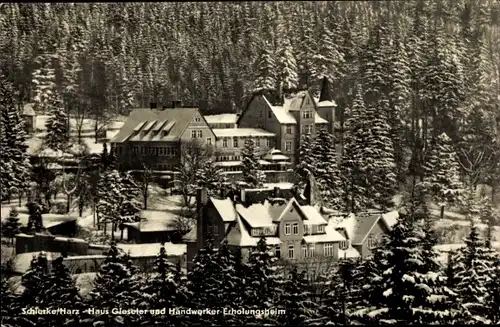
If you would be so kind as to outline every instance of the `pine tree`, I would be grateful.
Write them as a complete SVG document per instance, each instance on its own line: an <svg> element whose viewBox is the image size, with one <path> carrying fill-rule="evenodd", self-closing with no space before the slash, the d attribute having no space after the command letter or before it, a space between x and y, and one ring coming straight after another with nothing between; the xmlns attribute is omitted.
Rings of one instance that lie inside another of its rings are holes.
<svg viewBox="0 0 500 327"><path fill-rule="evenodd" d="M459 295L459 300L465 311L464 323L486 323L489 311L488 305L484 302L488 292L487 287L491 282L493 275L493 267L490 254L491 249L486 248L482 239L481 239L473 220L471 220L471 230L469 235L465 241L466 246L459 249L455 260L456 264L454 268L454 277L456 285L455 289Z"/></svg>
<svg viewBox="0 0 500 327"><path fill-rule="evenodd" d="M98 224L106 226L106 224L113 223L113 227L114 227L119 218L120 203L122 196L120 192L121 181L121 177L118 171L112 170L104 173L99 181L97 193L98 197L97 210ZM112 233L112 240L114 237L114 233Z"/></svg>
<svg viewBox="0 0 500 327"><path fill-rule="evenodd" d="M315 53L312 58L312 62L313 64L311 72L313 80L317 85L322 78L327 77L329 81L335 83L342 79L342 69L345 62L344 59L342 51L341 53L339 43L335 42L333 34L330 30L325 22L323 22L322 27L321 37Z"/></svg>
<svg viewBox="0 0 500 327"><path fill-rule="evenodd" d="M243 181L251 188L257 188L262 187L266 177L261 168L259 161L260 159L257 154L253 139L249 139L245 141L245 144L241 152L242 157L242 161L243 169L242 167Z"/></svg>
<svg viewBox="0 0 500 327"><path fill-rule="evenodd" d="M254 85L253 92L276 90L276 70L274 58L269 42L264 42L262 46L261 53L256 64L257 68L257 76Z"/></svg>
<svg viewBox="0 0 500 327"><path fill-rule="evenodd" d="M308 176L308 172L315 174L314 168L314 162L312 152L312 140L310 134L302 134L300 140L298 160L297 164L295 168L295 174L297 182L300 187L304 187L307 181Z"/></svg>
<svg viewBox="0 0 500 327"><path fill-rule="evenodd" d="M163 244L155 261L154 266L154 275L147 279L141 290L143 296L143 300L139 302L139 306L144 309L178 308L186 304L187 294L185 288L180 282L180 273L175 265L167 259L167 253ZM175 324L177 320L175 316L171 316L167 311L167 315L152 315L146 317L146 323L153 325L168 325Z"/></svg>
<svg viewBox="0 0 500 327"><path fill-rule="evenodd" d="M36 65L37 64L38 68L33 71L32 82L34 84L35 94L34 98L35 106L35 110L46 113L50 111L52 107L51 100L55 91L56 87L56 76L55 71L52 64L53 59L53 55L45 54L40 54L35 60Z"/></svg>
<svg viewBox="0 0 500 327"><path fill-rule="evenodd" d="M280 85L280 91L286 93L296 89L298 85L298 81L297 66L294 54L293 53L293 49L288 38L286 36L280 43L277 54L277 78Z"/></svg>
<svg viewBox="0 0 500 327"><path fill-rule="evenodd" d="M25 316L20 314L22 308L26 306L26 304L23 304L20 300L20 296L15 294L12 290L6 277L3 275L1 278L1 299L0 303L1 307L0 316L2 326L8 327L23 326L34 326L36 325Z"/></svg>
<svg viewBox="0 0 500 327"><path fill-rule="evenodd" d="M38 306L41 301L43 294L43 284L49 272L47 258L44 252L40 252L37 256L33 258L31 262L30 267L22 277L22 285L24 286L24 290L19 300L27 307L33 307Z"/></svg>
<svg viewBox="0 0 500 327"><path fill-rule="evenodd" d="M310 325L318 320L318 307L316 303L311 300L308 282L303 272L298 272L295 266L282 286L283 290L283 294L280 296L279 303L280 310L281 309L287 310L285 314L277 317L278 323L285 325Z"/></svg>
<svg viewBox="0 0 500 327"><path fill-rule="evenodd" d="M69 270L63 263L63 257L59 257L52 262L52 272L43 280L42 287L42 291L40 305L46 308L52 309L63 308L70 310L77 309L81 311L83 310L83 301L79 294L74 281ZM75 326L79 324L80 317L77 315L51 315L45 317L47 325L59 324Z"/></svg>
<svg viewBox="0 0 500 327"><path fill-rule="evenodd" d="M105 261L98 271L95 281L94 287L90 294L90 296L93 306L111 311L114 308L122 308L133 307L134 302L140 297L137 293L139 289L139 285L134 267L130 265L130 263L125 255L119 252L116 244L112 244ZM97 314L89 319L92 321L85 321L85 323L91 323L95 326L99 325L126 326L133 322L133 316L123 315Z"/></svg>
<svg viewBox="0 0 500 327"><path fill-rule="evenodd" d="M135 222L140 220L139 214L141 210L140 203L138 199L140 195L140 191L139 188L129 172L126 172L121 178L119 188L119 190L121 197L118 204L119 210L119 215L118 219L117 224L121 231L120 240L123 240L123 232L125 227L125 223Z"/></svg>
<svg viewBox="0 0 500 327"><path fill-rule="evenodd" d="M29 217L28 216L27 230L31 233L37 233L41 232L44 227L43 226L42 209L42 205L40 204L40 200L39 200L35 202L29 202L27 205Z"/></svg>
<svg viewBox="0 0 500 327"><path fill-rule="evenodd" d="M337 209L341 209L343 204L342 183L339 167L337 161L337 155L335 149L335 143L333 135L328 132L325 128L321 128L312 145L312 159L314 163L314 175L318 184L321 195L324 202L328 203L331 208Z"/></svg>
<svg viewBox="0 0 500 327"><path fill-rule="evenodd" d="M450 203L456 202L461 192L463 187L460 181L459 170L459 166L456 154L451 143L451 139L444 133L435 139L431 147L430 152L426 157L426 162L424 167L425 171L425 178L424 185L432 196L435 201L441 206L441 219L444 215L444 207Z"/></svg>
<svg viewBox="0 0 500 327"><path fill-rule="evenodd" d="M255 308L271 308L278 299L280 291L279 289L283 281L282 277L278 272L277 258L272 253L266 242L265 238L261 237L255 248L250 253L247 265L247 273L244 306L250 309ZM258 321L263 317L257 317Z"/></svg>
<svg viewBox="0 0 500 327"><path fill-rule="evenodd" d="M489 313L488 318L492 324L498 324L500 321L500 259L497 259L493 267L493 276L491 280L487 285L487 294L485 298L485 302L488 308Z"/></svg>
<svg viewBox="0 0 500 327"><path fill-rule="evenodd" d="M224 174L222 169L216 166L213 159L209 159L202 167L196 171L196 178L198 181L198 186L202 187L206 187L210 195L213 196L217 195L223 187L227 182L227 178Z"/></svg>
<svg viewBox="0 0 500 327"><path fill-rule="evenodd" d="M15 105L14 98L15 96L12 85L6 81L5 77L2 76L0 82L0 108L1 112L0 131L2 154L0 181L2 185L0 196L2 200L9 198L12 193L17 193L20 195L23 190L27 188L30 171L30 165L28 160L27 153L25 122L21 117Z"/></svg>
<svg viewBox="0 0 500 327"><path fill-rule="evenodd" d="M69 143L69 137L68 118L64 108L63 103L57 91L54 91L51 96L47 101L47 105L50 111L50 116L46 123L46 128L47 132L45 136L45 142L47 146L51 149L64 151L67 147Z"/></svg>
<svg viewBox="0 0 500 327"><path fill-rule="evenodd" d="M21 224L19 222L19 216L18 218L19 213L15 207L13 207L10 211L9 215L6 221L2 225L2 231L3 235L11 240L11 244L15 243L14 242L15 235L20 233L20 228Z"/></svg>

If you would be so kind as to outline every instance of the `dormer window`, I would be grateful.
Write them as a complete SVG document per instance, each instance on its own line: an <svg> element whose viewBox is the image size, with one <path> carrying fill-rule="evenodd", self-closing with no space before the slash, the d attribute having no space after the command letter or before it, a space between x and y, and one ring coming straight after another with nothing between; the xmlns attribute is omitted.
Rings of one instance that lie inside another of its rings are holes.
<svg viewBox="0 0 500 327"><path fill-rule="evenodd" d="M348 249L350 244L349 240L345 240L347 241L341 241L339 245L339 248L342 250L346 250Z"/></svg>
<svg viewBox="0 0 500 327"><path fill-rule="evenodd" d="M324 233L325 231L325 226L323 225L318 225L317 227L318 233Z"/></svg>

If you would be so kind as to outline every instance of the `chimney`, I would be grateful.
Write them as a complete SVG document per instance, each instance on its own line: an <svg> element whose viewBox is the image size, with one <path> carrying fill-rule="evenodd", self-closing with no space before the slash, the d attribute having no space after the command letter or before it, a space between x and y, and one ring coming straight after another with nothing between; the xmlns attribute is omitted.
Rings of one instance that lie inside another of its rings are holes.
<svg viewBox="0 0 500 327"><path fill-rule="evenodd" d="M176 100L172 101L172 108L182 108L182 102L179 100Z"/></svg>
<svg viewBox="0 0 500 327"><path fill-rule="evenodd" d="M157 103L153 102L151 102L150 105L150 109L157 109Z"/></svg>
<svg viewBox="0 0 500 327"><path fill-rule="evenodd" d="M203 229L204 225L203 208L208 201L208 190L205 188L198 188L196 194L197 222L196 226L197 232L197 246L198 250L204 247L206 234Z"/></svg>

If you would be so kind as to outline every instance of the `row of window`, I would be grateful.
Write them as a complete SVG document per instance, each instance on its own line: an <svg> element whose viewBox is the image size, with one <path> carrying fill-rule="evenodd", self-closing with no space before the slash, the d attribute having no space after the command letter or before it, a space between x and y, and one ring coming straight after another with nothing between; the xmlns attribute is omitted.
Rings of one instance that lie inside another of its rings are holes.
<svg viewBox="0 0 500 327"><path fill-rule="evenodd" d="M275 235L276 233L276 226L272 226L274 227L264 228L253 228L251 231L251 235L254 236L268 236Z"/></svg>
<svg viewBox="0 0 500 327"><path fill-rule="evenodd" d="M132 149L133 154L151 155L162 156L177 156L178 154L178 150L177 148L169 147L144 147L134 146Z"/></svg>
<svg viewBox="0 0 500 327"><path fill-rule="evenodd" d="M202 138L203 136L203 131L201 130L192 130L191 133L191 138Z"/></svg>
<svg viewBox="0 0 500 327"><path fill-rule="evenodd" d="M302 125L302 134L312 134L313 126L312 124L307 124L309 125ZM285 129L285 134L292 134L293 132L293 126L289 125L287 125Z"/></svg>
<svg viewBox="0 0 500 327"><path fill-rule="evenodd" d="M237 155L233 156L226 155L224 156L219 156L217 157L217 161L239 161L241 160L241 156Z"/></svg>
<svg viewBox="0 0 500 327"><path fill-rule="evenodd" d="M311 258L315 257L316 253L316 244L303 244L302 247L302 256L305 258ZM332 243L325 243L323 247L323 256L328 257L332 257L334 254L334 244ZM288 259L296 259L295 254L295 246L293 245L289 245L288 250ZM280 248L278 245L275 250L275 254L279 259L280 255Z"/></svg>
<svg viewBox="0 0 500 327"><path fill-rule="evenodd" d="M285 235L298 235L299 233L299 227L298 223L286 223L285 226L285 232L284 230ZM325 226L323 225L317 225L317 232L320 233L324 233L325 231ZM307 234L310 232L309 228L311 228L307 225L304 225L304 233Z"/></svg>
<svg viewBox="0 0 500 327"><path fill-rule="evenodd" d="M207 230L208 228L208 233L213 235L215 237L219 235L218 226L216 225L208 225Z"/></svg>
<svg viewBox="0 0 500 327"><path fill-rule="evenodd" d="M225 137L223 138L222 139L222 147L227 148L229 143L230 138L229 137ZM233 148L238 148L239 146L239 137L233 137ZM254 140L255 145L256 147L260 147L261 145L261 139L260 137L256 137ZM265 143L267 147L271 147L271 139L269 138L267 138L265 139L266 143Z"/></svg>

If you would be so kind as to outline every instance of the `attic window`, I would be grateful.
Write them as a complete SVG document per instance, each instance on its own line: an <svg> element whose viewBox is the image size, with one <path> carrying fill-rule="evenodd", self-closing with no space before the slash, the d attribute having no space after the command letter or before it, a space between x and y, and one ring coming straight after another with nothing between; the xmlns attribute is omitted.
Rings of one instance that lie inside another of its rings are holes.
<svg viewBox="0 0 500 327"><path fill-rule="evenodd" d="M324 233L325 231L325 226L323 225L318 225L318 228L317 226L318 233Z"/></svg>
<svg viewBox="0 0 500 327"><path fill-rule="evenodd" d="M195 120L195 122L200 122L201 121L200 117L196 117Z"/></svg>

